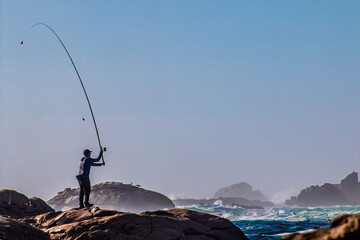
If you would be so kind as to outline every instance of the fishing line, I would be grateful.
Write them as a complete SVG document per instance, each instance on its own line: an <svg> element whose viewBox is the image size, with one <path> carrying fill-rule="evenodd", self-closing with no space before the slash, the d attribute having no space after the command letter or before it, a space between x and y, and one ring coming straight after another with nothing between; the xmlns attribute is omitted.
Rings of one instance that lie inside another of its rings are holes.
<svg viewBox="0 0 360 240"><path fill-rule="evenodd" d="M100 149L102 149L102 147L99 133L95 118L90 101L84 85L79 73L71 56L64 44L60 38L54 30L46 24L44 23L38 23L34 25L30 28L34 28L36 26L42 25L48 28L57 38L63 47L67 54L75 70L82 87L83 90L86 97L91 114L96 132L99 145ZM102 160L104 163L104 158L102 155ZM106 151L106 148L104 148L104 151Z"/></svg>

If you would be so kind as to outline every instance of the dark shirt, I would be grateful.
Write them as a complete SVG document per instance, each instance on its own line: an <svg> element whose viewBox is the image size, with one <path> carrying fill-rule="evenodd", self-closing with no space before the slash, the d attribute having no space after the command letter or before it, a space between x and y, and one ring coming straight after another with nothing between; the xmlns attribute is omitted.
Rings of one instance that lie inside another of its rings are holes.
<svg viewBox="0 0 360 240"><path fill-rule="evenodd" d="M90 168L95 165L94 163L99 161L101 159L102 153L100 153L98 158L94 159L89 157L83 157L81 160L81 162L79 170L78 175L89 176L90 172Z"/></svg>

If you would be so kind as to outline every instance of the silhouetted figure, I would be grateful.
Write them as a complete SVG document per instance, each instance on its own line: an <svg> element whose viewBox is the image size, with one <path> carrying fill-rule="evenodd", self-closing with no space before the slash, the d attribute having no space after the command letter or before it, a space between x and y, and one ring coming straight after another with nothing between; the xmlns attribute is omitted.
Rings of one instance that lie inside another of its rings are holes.
<svg viewBox="0 0 360 240"><path fill-rule="evenodd" d="M80 191L79 200L80 208L84 208L84 193L85 195L85 207L90 207L94 205L90 203L89 204L89 199L91 190L91 186L89 177L90 171L91 166L101 166L106 164L104 162L100 163L95 163L98 162L101 158L103 153L103 149L100 149L100 153L97 159L90 158L90 156L92 151L91 151L87 149L83 152L84 156L81 160L81 162L78 175L76 177L78 180L80 187Z"/></svg>

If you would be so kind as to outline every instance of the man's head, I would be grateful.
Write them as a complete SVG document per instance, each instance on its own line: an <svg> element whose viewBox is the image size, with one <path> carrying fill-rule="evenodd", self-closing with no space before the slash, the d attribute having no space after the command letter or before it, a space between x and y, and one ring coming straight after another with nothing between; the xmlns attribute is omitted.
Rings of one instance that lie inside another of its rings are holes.
<svg viewBox="0 0 360 240"><path fill-rule="evenodd" d="M86 157L90 157L92 151L88 150L90 149L85 149L83 152L84 156Z"/></svg>

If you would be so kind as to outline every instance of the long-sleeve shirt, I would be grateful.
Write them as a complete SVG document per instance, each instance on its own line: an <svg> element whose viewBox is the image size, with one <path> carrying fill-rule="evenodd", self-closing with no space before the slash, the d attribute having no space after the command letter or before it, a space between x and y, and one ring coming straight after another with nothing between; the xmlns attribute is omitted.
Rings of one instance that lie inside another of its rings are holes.
<svg viewBox="0 0 360 240"><path fill-rule="evenodd" d="M83 157L81 160L80 166L79 170L78 175L89 176L91 167L95 165L94 163L99 161L100 160L102 156L102 152L100 152L99 157L95 159L88 157Z"/></svg>

